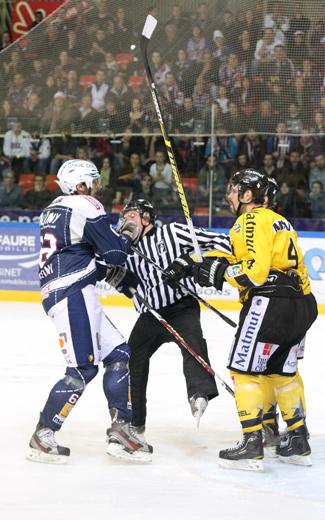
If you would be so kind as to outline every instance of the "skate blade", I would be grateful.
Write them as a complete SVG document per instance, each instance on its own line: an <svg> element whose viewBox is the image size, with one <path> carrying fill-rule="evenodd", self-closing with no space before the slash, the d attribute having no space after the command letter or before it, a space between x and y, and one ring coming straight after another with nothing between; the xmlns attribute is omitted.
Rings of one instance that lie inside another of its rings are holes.
<svg viewBox="0 0 325 520"><path fill-rule="evenodd" d="M278 457L281 462L288 464L304 466L312 466L312 460L310 456L311 455L302 456L304 455L291 455L293 456L286 457L280 456Z"/></svg>
<svg viewBox="0 0 325 520"><path fill-rule="evenodd" d="M26 455L26 459L33 462L52 464L66 464L68 460L68 457L63 455L49 454L36 449L30 448L29 452Z"/></svg>
<svg viewBox="0 0 325 520"><path fill-rule="evenodd" d="M266 456L270 458L278 458L278 455L276 451L276 447L274 446L267 446L269 447L264 447L264 456Z"/></svg>
<svg viewBox="0 0 325 520"><path fill-rule="evenodd" d="M152 456L150 453L138 450L131 453L125 450L122 445L114 442L109 443L106 451L108 455L122 460L140 463L148 463L152 462Z"/></svg>
<svg viewBox="0 0 325 520"><path fill-rule="evenodd" d="M200 421L203 414L202 412L197 412L193 414L193 416L195 420L196 427L199 428L200 424Z"/></svg>
<svg viewBox="0 0 325 520"><path fill-rule="evenodd" d="M208 404L205 398L198 398L196 401L196 409L193 414L196 424L196 427L199 428L201 418L204 413L206 409Z"/></svg>
<svg viewBox="0 0 325 520"><path fill-rule="evenodd" d="M225 459L219 458L218 461L219 466L225 469L230 469L250 471L263 471L263 465L261 460L252 459L232 460Z"/></svg>

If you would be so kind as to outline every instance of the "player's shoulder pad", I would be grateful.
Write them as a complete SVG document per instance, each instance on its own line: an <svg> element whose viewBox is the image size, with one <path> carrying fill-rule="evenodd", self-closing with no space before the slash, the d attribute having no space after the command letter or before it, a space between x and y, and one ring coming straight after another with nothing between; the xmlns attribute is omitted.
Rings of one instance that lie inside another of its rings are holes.
<svg viewBox="0 0 325 520"><path fill-rule="evenodd" d="M72 195L64 197L64 205L82 214L84 218L89 219L94 219L98 217L106 214L105 210L102 204L98 200L91 196L85 195Z"/></svg>
<svg viewBox="0 0 325 520"><path fill-rule="evenodd" d="M58 205L66 206L65 201L66 197L67 198L69 197L66 195L60 195L54 199L47 207L50 207Z"/></svg>

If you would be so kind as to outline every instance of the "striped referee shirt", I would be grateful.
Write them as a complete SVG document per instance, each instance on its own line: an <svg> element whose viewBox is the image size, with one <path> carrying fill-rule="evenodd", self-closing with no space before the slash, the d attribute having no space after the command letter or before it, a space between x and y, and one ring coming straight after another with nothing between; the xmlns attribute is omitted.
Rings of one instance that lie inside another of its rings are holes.
<svg viewBox="0 0 325 520"><path fill-rule="evenodd" d="M164 270L178 257L183 253L194 254L195 252L190 232L187 226L179 223L166 224L161 227L153 227L138 243L136 247L153 262ZM130 251L125 266L131 271L137 275L139 282L137 289L138 293L156 310L163 308L172 304L184 297L187 293L184 289L180 288L174 289L164 282L162 278L162 273L137 254ZM203 229L196 228L196 235L201 251L219 250L226 253L231 254L232 251L229 236L225 234L209 232ZM147 308L137 300L136 295L133 299L135 306L138 312L147 312ZM194 281L190 278L185 278L181 281L187 287L195 292L195 286Z"/></svg>

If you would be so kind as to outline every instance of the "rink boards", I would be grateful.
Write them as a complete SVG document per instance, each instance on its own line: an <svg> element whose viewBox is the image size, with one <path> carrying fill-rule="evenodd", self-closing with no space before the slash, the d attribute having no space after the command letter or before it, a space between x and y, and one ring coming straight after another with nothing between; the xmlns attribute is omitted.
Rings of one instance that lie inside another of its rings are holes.
<svg viewBox="0 0 325 520"><path fill-rule="evenodd" d="M13 301L40 302L38 274L39 236L39 224L0 223L0 300ZM300 246L304 255L304 260L307 266L311 282L312 290L317 300L320 312L325 314L325 233L319 232L306 232L298 232ZM198 294L222 310L240 310L240 305L237 300L238 296L237 290L227 284L222 294L211 288L198 288ZM106 299L102 298L102 302L107 305L132 306L132 301L113 291ZM226 230L215 230L224 232Z"/></svg>

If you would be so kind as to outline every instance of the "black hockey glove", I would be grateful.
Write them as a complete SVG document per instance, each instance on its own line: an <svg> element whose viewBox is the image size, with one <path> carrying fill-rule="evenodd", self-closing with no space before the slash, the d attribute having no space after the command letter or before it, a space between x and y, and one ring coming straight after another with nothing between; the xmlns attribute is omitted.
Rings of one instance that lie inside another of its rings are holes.
<svg viewBox="0 0 325 520"><path fill-rule="evenodd" d="M181 256L175 259L165 271L162 277L165 282L168 283L171 287L176 288L178 283L181 279L187 276L192 276L192 268L194 263L190 256L186 254L182 254Z"/></svg>
<svg viewBox="0 0 325 520"><path fill-rule="evenodd" d="M193 268L194 281L200 285L204 287L210 287L212 286L221 292L224 280L224 275L225 271L229 264L229 262L224 258L212 258L206 258L200 263L196 263Z"/></svg>
<svg viewBox="0 0 325 520"><path fill-rule="evenodd" d="M138 279L136 275L122 266L118 265L116 266L109 266L106 273L105 282L118 291L122 293L129 298L132 298L138 284Z"/></svg>
<svg viewBox="0 0 325 520"><path fill-rule="evenodd" d="M136 223L132 221L128 221L121 217L118 221L116 228L116 232L120 234L124 234L130 237L132 241L133 244L136 245L140 238L141 232L141 230Z"/></svg>

